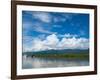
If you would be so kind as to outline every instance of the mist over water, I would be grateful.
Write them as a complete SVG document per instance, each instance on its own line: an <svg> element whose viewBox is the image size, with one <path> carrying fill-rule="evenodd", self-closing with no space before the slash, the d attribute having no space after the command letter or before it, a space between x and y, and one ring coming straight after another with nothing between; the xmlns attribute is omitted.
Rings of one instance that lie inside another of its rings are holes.
<svg viewBox="0 0 100 80"><path fill-rule="evenodd" d="M22 69L26 69L39 68L49 68L62 67L68 67L81 66L89 66L89 60L81 60L77 59L79 60L73 59L74 60L70 59L60 59L52 58L54 59L49 58L45 58L33 57L34 58L30 57L23 57L22 60Z"/></svg>

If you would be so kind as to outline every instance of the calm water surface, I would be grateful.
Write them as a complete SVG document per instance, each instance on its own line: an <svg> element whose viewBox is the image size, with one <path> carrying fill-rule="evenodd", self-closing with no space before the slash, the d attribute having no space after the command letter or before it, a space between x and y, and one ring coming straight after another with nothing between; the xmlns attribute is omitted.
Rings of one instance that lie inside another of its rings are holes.
<svg viewBox="0 0 100 80"><path fill-rule="evenodd" d="M75 60L70 59L72 60L68 59L52 59L48 58L50 59L46 58L42 58L34 57L35 58L29 57L25 57L23 56L22 64L22 68L25 69L38 68L44 68L57 67L66 67L79 66L89 66L89 61L87 60L76 60L74 59Z"/></svg>

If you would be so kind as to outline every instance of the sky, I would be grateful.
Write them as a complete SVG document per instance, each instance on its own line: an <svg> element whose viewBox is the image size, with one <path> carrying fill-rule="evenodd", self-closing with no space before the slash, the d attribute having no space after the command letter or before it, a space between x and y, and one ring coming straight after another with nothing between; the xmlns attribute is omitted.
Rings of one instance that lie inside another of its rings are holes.
<svg viewBox="0 0 100 80"><path fill-rule="evenodd" d="M31 51L35 51L48 50L53 49L57 50L62 49L88 49L89 47L89 14L83 13L78 13L58 12L51 12L29 11L22 11L22 27L23 43L23 52Z"/></svg>

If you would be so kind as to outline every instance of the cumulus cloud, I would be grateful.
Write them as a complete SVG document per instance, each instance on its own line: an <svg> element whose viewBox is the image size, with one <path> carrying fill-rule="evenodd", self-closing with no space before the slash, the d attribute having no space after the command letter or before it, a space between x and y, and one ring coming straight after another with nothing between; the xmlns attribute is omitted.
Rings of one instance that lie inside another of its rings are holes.
<svg viewBox="0 0 100 80"><path fill-rule="evenodd" d="M51 48L56 48L56 46L59 42L59 40L55 34L54 34L47 36L45 40L43 41L45 45L50 47Z"/></svg>
<svg viewBox="0 0 100 80"><path fill-rule="evenodd" d="M57 50L62 49L88 49L89 47L89 39L85 38L78 38L74 37L68 38L64 37L60 40L56 34L52 34L48 36L43 40L42 40L39 38L34 38L32 44L32 48L31 46L30 50L29 49L28 47L28 50L25 48L26 50L25 51L34 51L48 50L53 49Z"/></svg>
<svg viewBox="0 0 100 80"><path fill-rule="evenodd" d="M61 49L88 49L89 47L89 40L85 38L77 38L73 37L71 38L62 38L62 39L59 43L58 47Z"/></svg>
<svg viewBox="0 0 100 80"><path fill-rule="evenodd" d="M71 34L70 33L66 34L63 35L61 34L57 35L60 37L72 38L70 37L77 37L79 36L75 34Z"/></svg>

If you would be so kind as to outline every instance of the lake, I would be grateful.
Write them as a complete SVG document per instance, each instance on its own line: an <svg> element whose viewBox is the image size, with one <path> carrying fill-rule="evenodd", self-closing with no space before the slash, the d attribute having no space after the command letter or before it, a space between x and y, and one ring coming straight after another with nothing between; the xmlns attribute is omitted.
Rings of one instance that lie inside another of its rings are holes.
<svg viewBox="0 0 100 80"><path fill-rule="evenodd" d="M78 59L79 60L73 59L74 60L70 59L59 59L51 58L53 59L49 58L45 58L33 57L34 58L30 57L27 57L23 56L22 61L22 69L26 69L39 68L49 68L62 67L67 67L80 66L89 66L89 60L80 60Z"/></svg>

